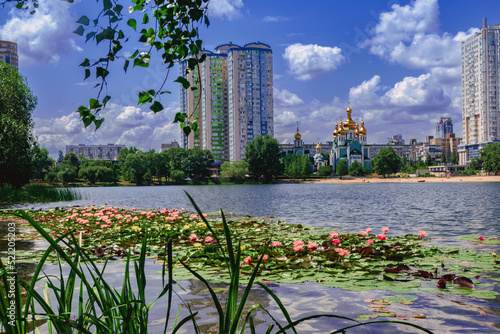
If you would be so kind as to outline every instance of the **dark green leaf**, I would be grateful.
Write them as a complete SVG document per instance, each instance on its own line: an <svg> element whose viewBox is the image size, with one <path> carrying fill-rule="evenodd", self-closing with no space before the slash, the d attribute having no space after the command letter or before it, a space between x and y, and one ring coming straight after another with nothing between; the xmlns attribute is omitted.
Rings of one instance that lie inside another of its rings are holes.
<svg viewBox="0 0 500 334"><path fill-rule="evenodd" d="M149 17L147 13L145 13L143 17L143 19L142 24L146 24L149 23Z"/></svg>
<svg viewBox="0 0 500 334"><path fill-rule="evenodd" d="M189 81L185 78L181 76L180 76L175 80L173 81L176 82L180 82L184 89L188 89L190 86L190 85Z"/></svg>
<svg viewBox="0 0 500 334"><path fill-rule="evenodd" d="M87 79L91 74L90 70L89 69L85 69L85 78L83 79Z"/></svg>
<svg viewBox="0 0 500 334"><path fill-rule="evenodd" d="M88 26L90 21L89 20L87 16L83 16L76 22L79 23L83 25Z"/></svg>
<svg viewBox="0 0 500 334"><path fill-rule="evenodd" d="M118 4L116 5L115 5L113 9L116 14L119 15L121 14L121 10L123 9L123 6Z"/></svg>
<svg viewBox="0 0 500 334"><path fill-rule="evenodd" d="M161 111L163 110L163 106L160 102L156 101L154 101L150 108L150 110L151 110L156 113Z"/></svg>
<svg viewBox="0 0 500 334"><path fill-rule="evenodd" d="M112 5L111 0L103 0L103 10L106 11L112 8Z"/></svg>
<svg viewBox="0 0 500 334"><path fill-rule="evenodd" d="M152 97L150 93L148 92L143 91L139 92L139 98L138 105L142 105L144 104L152 101Z"/></svg>
<svg viewBox="0 0 500 334"><path fill-rule="evenodd" d="M80 36L83 36L84 32L84 27L81 25L73 32Z"/></svg>
<svg viewBox="0 0 500 334"><path fill-rule="evenodd" d="M189 126L185 126L183 129L184 134L187 136L189 136L189 135L191 132L191 128Z"/></svg>
<svg viewBox="0 0 500 334"><path fill-rule="evenodd" d="M177 112L174 119L173 123L184 123L187 117L187 114L185 113Z"/></svg>
<svg viewBox="0 0 500 334"><path fill-rule="evenodd" d="M126 73L129 65L129 60L126 60L124 63L124 64L123 68Z"/></svg>
<svg viewBox="0 0 500 334"><path fill-rule="evenodd" d="M90 62L88 58L86 58L79 66L87 67L90 66Z"/></svg>

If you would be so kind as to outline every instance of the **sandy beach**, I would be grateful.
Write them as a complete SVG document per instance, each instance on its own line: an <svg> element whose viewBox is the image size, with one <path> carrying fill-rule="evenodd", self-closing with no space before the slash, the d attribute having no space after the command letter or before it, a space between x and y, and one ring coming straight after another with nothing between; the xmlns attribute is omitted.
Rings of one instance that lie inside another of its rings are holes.
<svg viewBox="0 0 500 334"><path fill-rule="evenodd" d="M447 178L445 177L424 177L402 178L361 178L345 177L342 179L337 178L319 179L311 179L306 182L319 183L388 183L413 183L422 182L420 183L429 182L500 182L500 175L496 175L494 176L455 176Z"/></svg>

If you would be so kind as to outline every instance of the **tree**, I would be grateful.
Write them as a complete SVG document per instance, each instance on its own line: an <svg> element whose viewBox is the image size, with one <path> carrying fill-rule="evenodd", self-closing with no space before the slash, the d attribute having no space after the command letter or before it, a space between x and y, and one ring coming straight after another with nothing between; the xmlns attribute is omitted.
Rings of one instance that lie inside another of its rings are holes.
<svg viewBox="0 0 500 334"><path fill-rule="evenodd" d="M500 171L500 141L495 143L490 143L480 152L481 160L484 161L484 170L488 172L492 172L496 173Z"/></svg>
<svg viewBox="0 0 500 334"><path fill-rule="evenodd" d="M137 183L135 185L140 185L144 181L147 170L148 172L147 166L147 162L144 153L140 151L136 153L127 154L126 159L122 168L122 171L124 178L131 182Z"/></svg>
<svg viewBox="0 0 500 334"><path fill-rule="evenodd" d="M472 159L471 160L468 167L469 170L479 171L482 170L483 166L483 162L480 157L476 157Z"/></svg>
<svg viewBox="0 0 500 334"><path fill-rule="evenodd" d="M192 177L202 179L210 176L210 169L214 161L211 152L208 150L203 150L197 147L192 149L187 150L187 155L182 161L183 170Z"/></svg>
<svg viewBox="0 0 500 334"><path fill-rule="evenodd" d="M280 155L280 148L277 139L273 138L269 135L261 136L259 135L245 145L245 159L249 165L250 174L257 180L262 176L264 178L264 182L268 183L272 181L273 176L280 175L281 173L281 164L279 159Z"/></svg>
<svg viewBox="0 0 500 334"><path fill-rule="evenodd" d="M73 153L67 153L64 158L63 161L64 164L70 165L74 167L78 167L80 164L78 157Z"/></svg>
<svg viewBox="0 0 500 334"><path fill-rule="evenodd" d="M83 159L79 169L78 178L86 180L91 184L95 184L95 182L118 182L118 176L117 172L110 162L100 159L97 160Z"/></svg>
<svg viewBox="0 0 500 334"><path fill-rule="evenodd" d="M0 185L9 185L18 188L27 183L32 175L32 163L31 148L35 143L35 139L32 133L33 123L31 114L37 104L37 100L28 87L26 81L19 73L16 69L5 63L0 62Z"/></svg>
<svg viewBox="0 0 500 334"><path fill-rule="evenodd" d="M336 169L336 175L340 177L341 180L343 175L344 176L348 174L348 171L347 162L345 159L341 159L337 164Z"/></svg>
<svg viewBox="0 0 500 334"><path fill-rule="evenodd" d="M54 160L49 156L47 148L40 148L37 144L31 148L30 153L32 157L33 164L32 169L32 179L44 179L45 174L46 174L50 167L54 164Z"/></svg>
<svg viewBox="0 0 500 334"><path fill-rule="evenodd" d="M444 151L443 151L441 155L441 162L442 164L446 164L447 162L446 155Z"/></svg>
<svg viewBox="0 0 500 334"><path fill-rule="evenodd" d="M459 163L459 155L457 151L453 151L451 154L451 163L454 165L458 165Z"/></svg>
<svg viewBox="0 0 500 334"><path fill-rule="evenodd" d="M432 160L430 155L428 151L426 154L425 163L426 166L431 166L432 164Z"/></svg>
<svg viewBox="0 0 500 334"><path fill-rule="evenodd" d="M331 165L325 165L327 166L323 166L319 167L318 172L319 175L322 176L327 177L331 175L333 171L333 169Z"/></svg>
<svg viewBox="0 0 500 334"><path fill-rule="evenodd" d="M311 163L307 155L292 154L289 158L285 160L285 175L289 178L296 179L301 178L305 178L309 176L311 172Z"/></svg>
<svg viewBox="0 0 500 334"><path fill-rule="evenodd" d="M244 183L249 172L248 164L245 160L236 161L232 162L226 161L221 165L221 177L224 178L230 179L234 182L239 183Z"/></svg>
<svg viewBox="0 0 500 334"><path fill-rule="evenodd" d="M393 149L392 147L388 147L380 150L378 154L374 157L373 162L373 168L376 173L383 176L385 178L387 174L392 174L398 172L400 168L402 163L401 159Z"/></svg>
<svg viewBox="0 0 500 334"><path fill-rule="evenodd" d="M358 161L354 161L349 168L349 172L348 170L349 175L354 176L358 176L363 174L363 167Z"/></svg>

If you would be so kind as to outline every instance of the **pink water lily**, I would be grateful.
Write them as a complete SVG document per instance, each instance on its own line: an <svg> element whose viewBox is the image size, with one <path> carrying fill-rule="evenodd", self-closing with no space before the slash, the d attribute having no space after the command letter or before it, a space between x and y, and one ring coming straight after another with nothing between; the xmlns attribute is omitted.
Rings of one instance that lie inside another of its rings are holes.
<svg viewBox="0 0 500 334"><path fill-rule="evenodd" d="M252 262L252 258L249 256L247 257L242 261L246 264L250 264Z"/></svg>
<svg viewBox="0 0 500 334"><path fill-rule="evenodd" d="M339 248L334 248L335 252L341 256L345 256L350 254L350 253L347 249Z"/></svg>
<svg viewBox="0 0 500 334"><path fill-rule="evenodd" d="M264 256L262 258L263 261L266 261L268 259L268 255L266 254L264 254ZM258 258L260 261L261 256L259 254Z"/></svg>
<svg viewBox="0 0 500 334"><path fill-rule="evenodd" d="M332 239L337 238L338 237L338 233L334 232L333 232L328 236Z"/></svg>
<svg viewBox="0 0 500 334"><path fill-rule="evenodd" d="M340 239L333 239L332 242L332 244L336 245L340 244Z"/></svg>
<svg viewBox="0 0 500 334"><path fill-rule="evenodd" d="M317 243L313 242L309 242L311 243L308 243L307 247L309 250L313 250L318 248L318 247Z"/></svg>
<svg viewBox="0 0 500 334"><path fill-rule="evenodd" d="M428 234L426 232L422 230L423 231L419 231L418 234L420 237L424 237Z"/></svg>
<svg viewBox="0 0 500 334"><path fill-rule="evenodd" d="M205 242L210 243L214 241L214 240L211 236L207 236L205 239Z"/></svg>
<svg viewBox="0 0 500 334"><path fill-rule="evenodd" d="M282 246L282 243L279 241L272 241L270 245L272 247L278 247Z"/></svg>
<svg viewBox="0 0 500 334"><path fill-rule="evenodd" d="M197 240L198 238L199 237L195 234L190 234L189 237L190 240L193 241Z"/></svg>
<svg viewBox="0 0 500 334"><path fill-rule="evenodd" d="M367 228L364 230L368 233L369 233L373 230L371 228Z"/></svg>
<svg viewBox="0 0 500 334"><path fill-rule="evenodd" d="M390 230L389 229L388 227L383 227L381 230L386 233Z"/></svg>
<svg viewBox="0 0 500 334"><path fill-rule="evenodd" d="M486 238L482 236L482 237L477 238L479 239L477 240L482 241L486 240Z"/></svg>
<svg viewBox="0 0 500 334"><path fill-rule="evenodd" d="M386 235L384 234L379 234L377 235L378 239L382 241L386 239Z"/></svg>
<svg viewBox="0 0 500 334"><path fill-rule="evenodd" d="M295 246L294 245L293 250L297 252L303 250L303 244L300 244Z"/></svg>
<svg viewBox="0 0 500 334"><path fill-rule="evenodd" d="M368 233L366 231L362 231L359 233L363 236L366 236Z"/></svg>
<svg viewBox="0 0 500 334"><path fill-rule="evenodd" d="M370 245L374 243L375 242L371 239L369 239L369 241L368 239L366 243Z"/></svg>

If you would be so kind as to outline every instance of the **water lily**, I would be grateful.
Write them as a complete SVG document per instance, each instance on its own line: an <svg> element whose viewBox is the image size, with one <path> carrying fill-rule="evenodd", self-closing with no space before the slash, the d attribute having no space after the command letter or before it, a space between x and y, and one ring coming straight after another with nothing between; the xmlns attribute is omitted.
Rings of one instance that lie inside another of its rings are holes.
<svg viewBox="0 0 500 334"><path fill-rule="evenodd" d="M336 245L340 244L341 240L340 242L340 239L333 239L332 242L332 244Z"/></svg>
<svg viewBox="0 0 500 334"><path fill-rule="evenodd" d="M268 256L269 255L265 254L264 255L262 258L263 262L264 261L268 260ZM260 261L261 256L259 254L258 258Z"/></svg>
<svg viewBox="0 0 500 334"><path fill-rule="evenodd" d="M483 237L479 237L478 240L480 241L484 241L486 238L482 236Z"/></svg>
<svg viewBox="0 0 500 334"><path fill-rule="evenodd" d="M252 258L249 256L248 256L242 261L246 264L250 264L252 262Z"/></svg>
<svg viewBox="0 0 500 334"><path fill-rule="evenodd" d="M303 244L300 244L295 246L294 245L293 250L297 252L303 250Z"/></svg>
<svg viewBox="0 0 500 334"><path fill-rule="evenodd" d="M334 232L333 232L328 236L332 239L334 239L338 237L338 233Z"/></svg>
<svg viewBox="0 0 500 334"><path fill-rule="evenodd" d="M419 231L418 234L419 236L423 238L424 237L428 234L426 232L422 230L423 231Z"/></svg>
<svg viewBox="0 0 500 334"><path fill-rule="evenodd" d="M142 229L138 226L135 225L131 227L132 231L137 233L141 231Z"/></svg>
<svg viewBox="0 0 500 334"><path fill-rule="evenodd" d="M209 243L214 242L214 240L211 236L207 236L205 239L205 242Z"/></svg>
<svg viewBox="0 0 500 334"><path fill-rule="evenodd" d="M270 245L272 247L278 247L282 246L282 243L279 241L272 241Z"/></svg>
<svg viewBox="0 0 500 334"><path fill-rule="evenodd" d="M363 236L366 236L368 233L366 231L362 231L359 233Z"/></svg>
<svg viewBox="0 0 500 334"><path fill-rule="evenodd" d="M383 241L384 240L387 238L385 234L378 234L377 236L379 240Z"/></svg>
<svg viewBox="0 0 500 334"><path fill-rule="evenodd" d="M308 243L307 247L309 250L313 250L318 248L318 247L317 243L313 242L309 242L311 243Z"/></svg>
<svg viewBox="0 0 500 334"><path fill-rule="evenodd" d="M386 233L390 230L389 229L388 227L382 227L381 231L382 230L385 234Z"/></svg>
<svg viewBox="0 0 500 334"><path fill-rule="evenodd" d="M367 240L366 243L370 245L374 243L375 242L371 239Z"/></svg>
<svg viewBox="0 0 500 334"><path fill-rule="evenodd" d="M341 256L345 256L350 254L350 251L346 250L348 249L338 248L334 248L335 252Z"/></svg>
<svg viewBox="0 0 500 334"><path fill-rule="evenodd" d="M369 233L373 230L371 228L367 228L364 230L368 233Z"/></svg>
<svg viewBox="0 0 500 334"><path fill-rule="evenodd" d="M193 241L197 240L198 238L199 237L195 234L190 234L189 237L190 240Z"/></svg>

